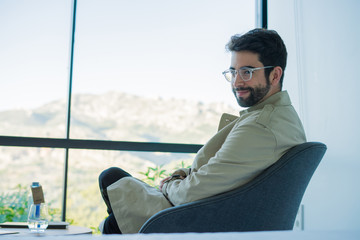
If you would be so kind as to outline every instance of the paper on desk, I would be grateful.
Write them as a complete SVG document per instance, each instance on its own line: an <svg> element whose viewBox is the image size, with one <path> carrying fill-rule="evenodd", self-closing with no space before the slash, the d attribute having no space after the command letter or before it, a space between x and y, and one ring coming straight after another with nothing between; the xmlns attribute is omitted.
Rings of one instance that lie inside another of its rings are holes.
<svg viewBox="0 0 360 240"><path fill-rule="evenodd" d="M0 235L14 234L18 234L20 232L12 231L5 231L0 229Z"/></svg>

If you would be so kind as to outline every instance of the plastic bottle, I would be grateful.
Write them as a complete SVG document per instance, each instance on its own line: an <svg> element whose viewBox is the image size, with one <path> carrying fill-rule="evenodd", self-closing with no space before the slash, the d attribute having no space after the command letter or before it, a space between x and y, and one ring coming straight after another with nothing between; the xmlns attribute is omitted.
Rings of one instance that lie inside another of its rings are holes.
<svg viewBox="0 0 360 240"><path fill-rule="evenodd" d="M34 204L33 197L29 200L29 206L28 221L28 226L31 232L34 232L39 233L44 232L48 225L48 211L47 207L45 203ZM42 186L37 182L33 182L31 186L32 189L35 188Z"/></svg>

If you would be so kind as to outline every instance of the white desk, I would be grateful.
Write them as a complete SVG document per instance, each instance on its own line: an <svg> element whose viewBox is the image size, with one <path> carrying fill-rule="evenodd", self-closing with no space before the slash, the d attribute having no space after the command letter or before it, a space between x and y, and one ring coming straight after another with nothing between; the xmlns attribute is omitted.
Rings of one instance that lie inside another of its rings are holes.
<svg viewBox="0 0 360 240"><path fill-rule="evenodd" d="M46 240L48 237L55 236L75 235L86 234L92 234L92 230L88 228L84 227L74 226L68 226L67 229L46 229L45 232L41 233L33 233L27 228L0 228L1 231L10 232L16 232L18 233L4 235L4 234L0 235L0 240L4 239L5 237L10 238L14 238L19 237L23 239L26 237L46 237ZM89 238L89 235L86 236Z"/></svg>
<svg viewBox="0 0 360 240"><path fill-rule="evenodd" d="M360 231L305 231L301 232L293 231L286 231L273 232L258 232L236 233L206 233L198 234L194 233L176 234L142 234L120 235L70 235L66 236L60 235L48 235L42 239L57 240L61 239L70 240L87 240L91 239L98 240L171 240L182 240L186 239L193 240L320 240L324 239L329 240L360 240ZM23 235L15 234L13 235L0 235L0 240L7 239L13 239L20 238L26 240L33 240L42 236L30 235Z"/></svg>

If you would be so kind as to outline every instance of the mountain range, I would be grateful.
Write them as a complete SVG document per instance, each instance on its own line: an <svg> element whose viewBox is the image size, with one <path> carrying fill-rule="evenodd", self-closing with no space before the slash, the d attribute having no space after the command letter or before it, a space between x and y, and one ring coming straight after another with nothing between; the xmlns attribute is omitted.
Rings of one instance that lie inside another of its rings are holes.
<svg viewBox="0 0 360 240"><path fill-rule="evenodd" d="M204 143L216 132L218 122L222 113L227 112L236 114L236 110L223 103L205 103L182 99L171 99L142 97L126 93L110 92L98 95L90 94L78 94L72 96L70 138L79 139L119 140L130 141L159 142ZM65 133L67 112L66 107L68 103L64 100L58 100L45 104L37 109L19 109L0 112L0 134L4 135L65 138Z"/></svg>

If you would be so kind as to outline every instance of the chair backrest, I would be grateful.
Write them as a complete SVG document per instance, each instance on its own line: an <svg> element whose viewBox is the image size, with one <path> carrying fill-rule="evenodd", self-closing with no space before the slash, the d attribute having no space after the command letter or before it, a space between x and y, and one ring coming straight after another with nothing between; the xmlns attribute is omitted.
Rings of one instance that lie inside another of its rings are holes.
<svg viewBox="0 0 360 240"><path fill-rule="evenodd" d="M294 147L285 154L274 164L265 170L258 176L248 183L234 190L227 192L208 198L178 206L166 209L152 216L142 227L139 232L142 233L164 233L187 232L215 232L248 231L283 230L291 230L293 226L300 203L307 186L313 174L326 151L326 145L316 142L308 142Z"/></svg>

